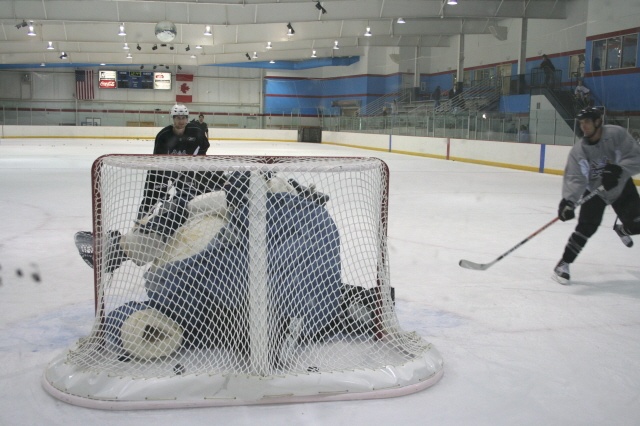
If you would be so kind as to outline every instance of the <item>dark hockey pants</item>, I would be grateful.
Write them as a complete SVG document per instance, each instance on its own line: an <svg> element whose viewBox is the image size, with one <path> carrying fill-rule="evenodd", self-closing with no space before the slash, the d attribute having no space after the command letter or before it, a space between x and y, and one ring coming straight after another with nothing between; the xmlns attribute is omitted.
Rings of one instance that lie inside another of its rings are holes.
<svg viewBox="0 0 640 426"><path fill-rule="evenodd" d="M572 263L577 257L586 244L589 238L594 235L602 221L604 212L607 205L601 198L596 196L581 206L577 226L567 242L562 259L568 263ZM629 179L625 184L624 188L620 196L611 205L624 226L624 230L630 235L640 234L640 196L632 179Z"/></svg>

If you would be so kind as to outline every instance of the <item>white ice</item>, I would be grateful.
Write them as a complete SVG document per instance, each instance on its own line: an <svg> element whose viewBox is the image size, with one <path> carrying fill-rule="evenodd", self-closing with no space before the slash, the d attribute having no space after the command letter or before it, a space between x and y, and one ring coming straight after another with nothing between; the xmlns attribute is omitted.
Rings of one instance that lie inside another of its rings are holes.
<svg viewBox="0 0 640 426"><path fill-rule="evenodd" d="M442 381L419 393L391 399L320 403L124 412L109 412L72 406L53 398L41 388L41 377L48 362L89 331L93 314L93 274L74 250L73 233L91 228L90 166L95 158L106 153L151 153L152 141L0 140L0 425L199 425L396 425L640 425L640 268L638 257L640 237L632 249L625 248L611 228L615 217L609 209L601 227L572 267L572 285L561 286L549 277L576 222L557 223L484 272L459 268L459 259L488 263L555 217L562 177L472 164L316 144L226 142L212 144L210 154L376 156L387 162L391 169L389 242L392 285L396 288L398 317L404 329L415 330L436 346L446 363Z"/></svg>

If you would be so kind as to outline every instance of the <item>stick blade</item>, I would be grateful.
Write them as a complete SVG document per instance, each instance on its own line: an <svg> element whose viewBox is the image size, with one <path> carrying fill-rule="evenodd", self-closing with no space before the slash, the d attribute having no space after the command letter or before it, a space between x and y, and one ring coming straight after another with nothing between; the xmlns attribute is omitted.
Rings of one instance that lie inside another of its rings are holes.
<svg viewBox="0 0 640 426"><path fill-rule="evenodd" d="M464 259L459 261L459 266L460 266L467 269L475 270L479 270L483 271L489 268L492 264L493 263L485 264L481 264L465 260Z"/></svg>

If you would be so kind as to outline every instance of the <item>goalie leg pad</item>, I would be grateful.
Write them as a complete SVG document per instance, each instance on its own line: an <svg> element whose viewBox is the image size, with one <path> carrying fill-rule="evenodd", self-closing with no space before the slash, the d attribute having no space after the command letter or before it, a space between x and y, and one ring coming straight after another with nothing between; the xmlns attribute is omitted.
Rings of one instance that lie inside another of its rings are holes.
<svg viewBox="0 0 640 426"><path fill-rule="evenodd" d="M105 325L105 335L113 350L118 356L124 359L133 358L139 360L148 361L167 356L179 349L182 343L183 329L174 321L154 308L147 302L130 302L111 312L107 317Z"/></svg>

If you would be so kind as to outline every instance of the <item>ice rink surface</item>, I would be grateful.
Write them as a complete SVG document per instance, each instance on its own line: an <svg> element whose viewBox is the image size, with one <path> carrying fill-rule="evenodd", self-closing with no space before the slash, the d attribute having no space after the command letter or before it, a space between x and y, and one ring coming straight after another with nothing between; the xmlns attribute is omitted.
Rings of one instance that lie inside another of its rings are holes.
<svg viewBox="0 0 640 426"><path fill-rule="evenodd" d="M488 263L553 218L560 198L561 177L457 162L315 144L254 142L213 142L209 154L372 156L383 159L391 167L389 244L392 285L396 288L396 309L402 327L416 331L437 347L445 362L443 379L432 387L412 395L390 399L321 403L119 412L86 409L61 402L42 390L41 377L47 364L90 330L93 316L93 273L78 255L72 237L77 230L91 230L90 164L104 153L151 153L153 142L132 140L0 140L0 425L90 425L335 425L639 425L640 417L640 237L632 249L625 248L611 228L615 217L608 208L603 224L572 267L572 285L563 287L549 278L576 221L555 224L485 272L459 268L459 259Z"/></svg>

